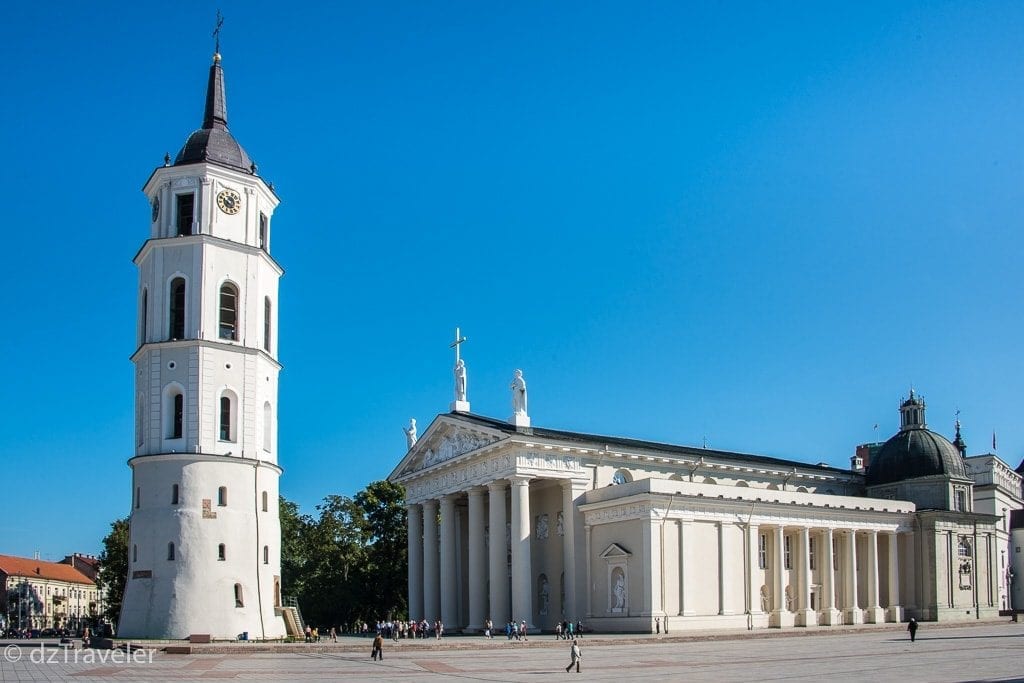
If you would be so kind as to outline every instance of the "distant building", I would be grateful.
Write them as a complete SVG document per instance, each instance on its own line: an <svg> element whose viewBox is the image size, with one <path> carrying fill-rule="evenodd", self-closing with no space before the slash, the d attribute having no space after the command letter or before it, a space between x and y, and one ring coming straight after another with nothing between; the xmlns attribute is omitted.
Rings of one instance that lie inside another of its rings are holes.
<svg viewBox="0 0 1024 683"><path fill-rule="evenodd" d="M95 623L103 611L100 595L94 580L70 564L50 562L28 558L0 555L0 619L4 619L4 629L37 629L54 628L78 631Z"/></svg>

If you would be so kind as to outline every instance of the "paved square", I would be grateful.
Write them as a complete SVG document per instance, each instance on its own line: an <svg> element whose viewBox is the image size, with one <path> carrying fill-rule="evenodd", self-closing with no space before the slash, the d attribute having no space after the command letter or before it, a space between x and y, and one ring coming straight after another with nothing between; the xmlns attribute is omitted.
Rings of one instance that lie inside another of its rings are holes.
<svg viewBox="0 0 1024 683"><path fill-rule="evenodd" d="M582 677L590 681L671 680L700 681L801 681L935 683L959 681L1024 681L1024 624L1001 623L961 627L939 627L926 623L913 644L904 631L891 628L856 631L810 631L796 636L772 631L698 639L628 638L630 642L610 636L583 639ZM135 663L65 662L59 656L46 663L31 662L30 650L22 649L20 661L11 662L6 650L0 668L1 681L108 681L301 680L391 681L402 680L535 681L565 676L569 645L548 637L534 637L527 643L510 643L503 639L451 638L438 645L434 641L386 643L383 662L371 661L369 639L344 639L336 646L292 646L278 653L168 655L158 652Z"/></svg>

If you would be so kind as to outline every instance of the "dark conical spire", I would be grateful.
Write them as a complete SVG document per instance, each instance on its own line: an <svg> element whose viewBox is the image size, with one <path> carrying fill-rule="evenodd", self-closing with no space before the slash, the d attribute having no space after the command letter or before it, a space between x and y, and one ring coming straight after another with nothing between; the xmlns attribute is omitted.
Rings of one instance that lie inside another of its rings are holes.
<svg viewBox="0 0 1024 683"><path fill-rule="evenodd" d="M203 162L212 162L235 168L255 175L255 167L250 157L230 133L227 127L226 91L220 53L215 53L209 72L203 123L202 127L191 134L176 157L174 165L179 165Z"/></svg>
<svg viewBox="0 0 1024 683"><path fill-rule="evenodd" d="M216 127L227 128L227 113L223 71L221 64L221 57L219 53L215 53L210 67L203 124L202 129L210 129Z"/></svg>

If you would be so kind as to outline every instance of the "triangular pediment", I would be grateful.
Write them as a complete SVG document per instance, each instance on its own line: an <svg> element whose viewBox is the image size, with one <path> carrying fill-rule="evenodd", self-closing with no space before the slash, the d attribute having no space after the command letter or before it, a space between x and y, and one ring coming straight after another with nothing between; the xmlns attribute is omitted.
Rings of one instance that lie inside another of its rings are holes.
<svg viewBox="0 0 1024 683"><path fill-rule="evenodd" d="M600 555L601 558L609 559L630 557L632 554L617 543L611 543Z"/></svg>
<svg viewBox="0 0 1024 683"><path fill-rule="evenodd" d="M483 426L463 422L455 415L441 415L434 420L423 435L413 446L388 478L393 481L418 471L428 469L472 453L507 437L503 432Z"/></svg>

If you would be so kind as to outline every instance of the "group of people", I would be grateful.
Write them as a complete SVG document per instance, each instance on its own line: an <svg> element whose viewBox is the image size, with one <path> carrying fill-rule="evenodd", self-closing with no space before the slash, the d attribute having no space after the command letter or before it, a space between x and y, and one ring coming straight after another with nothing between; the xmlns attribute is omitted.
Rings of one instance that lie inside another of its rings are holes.
<svg viewBox="0 0 1024 683"><path fill-rule="evenodd" d="M578 638L582 638L583 628L582 622L579 619L575 624L571 621L564 621L556 623L555 628L555 639L574 640Z"/></svg>

